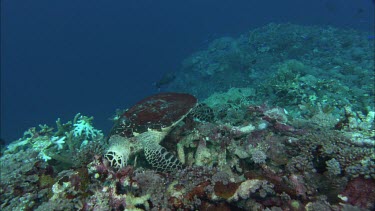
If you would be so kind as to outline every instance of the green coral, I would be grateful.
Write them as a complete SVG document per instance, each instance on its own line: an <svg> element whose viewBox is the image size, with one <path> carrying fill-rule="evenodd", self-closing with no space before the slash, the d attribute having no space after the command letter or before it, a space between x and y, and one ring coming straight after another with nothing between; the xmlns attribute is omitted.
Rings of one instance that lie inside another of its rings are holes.
<svg viewBox="0 0 375 211"><path fill-rule="evenodd" d="M329 173L332 175L337 175L341 174L341 167L339 162L334 158L333 159L326 161L327 168Z"/></svg>

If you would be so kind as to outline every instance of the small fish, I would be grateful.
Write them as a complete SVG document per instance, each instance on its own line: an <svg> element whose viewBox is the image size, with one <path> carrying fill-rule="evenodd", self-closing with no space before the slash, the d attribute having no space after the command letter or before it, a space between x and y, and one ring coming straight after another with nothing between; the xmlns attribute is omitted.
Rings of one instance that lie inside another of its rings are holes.
<svg viewBox="0 0 375 211"><path fill-rule="evenodd" d="M168 72L164 74L161 79L153 84L156 88L160 89L163 86L171 83L176 77L176 76L174 72Z"/></svg>
<svg viewBox="0 0 375 211"><path fill-rule="evenodd" d="M364 13L364 9L362 8L358 8L356 12L356 15L360 15Z"/></svg>

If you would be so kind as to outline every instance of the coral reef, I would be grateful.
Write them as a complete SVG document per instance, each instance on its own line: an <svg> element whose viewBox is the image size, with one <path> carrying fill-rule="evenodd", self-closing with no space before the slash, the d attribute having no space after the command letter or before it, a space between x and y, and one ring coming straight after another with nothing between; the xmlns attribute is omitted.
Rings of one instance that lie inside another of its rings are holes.
<svg viewBox="0 0 375 211"><path fill-rule="evenodd" d="M373 52L368 51L372 44L362 38L362 33L331 28L305 27L288 24L271 24L264 27L253 30L237 39L221 38L210 44L207 50L199 52L184 61L183 69L169 85L177 90L187 91L205 99L200 102L193 95L169 92L156 94L142 100L131 107L117 112L114 125L107 137L93 125L93 118L78 114L70 121L64 124L58 119L56 123L57 129L44 125L28 129L22 138L8 145L1 153L0 208L4 210L333 210L375 210L375 156L373 87L368 86L373 78Z"/></svg>

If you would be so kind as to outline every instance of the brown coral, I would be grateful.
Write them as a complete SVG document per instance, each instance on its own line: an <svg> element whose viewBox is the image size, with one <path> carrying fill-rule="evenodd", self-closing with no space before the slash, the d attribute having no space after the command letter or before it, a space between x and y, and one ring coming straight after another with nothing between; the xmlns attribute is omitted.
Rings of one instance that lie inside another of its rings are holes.
<svg viewBox="0 0 375 211"><path fill-rule="evenodd" d="M220 181L215 183L214 190L216 195L222 198L227 199L233 196L236 191L238 188L240 184L238 183L234 183L222 184L224 183Z"/></svg>

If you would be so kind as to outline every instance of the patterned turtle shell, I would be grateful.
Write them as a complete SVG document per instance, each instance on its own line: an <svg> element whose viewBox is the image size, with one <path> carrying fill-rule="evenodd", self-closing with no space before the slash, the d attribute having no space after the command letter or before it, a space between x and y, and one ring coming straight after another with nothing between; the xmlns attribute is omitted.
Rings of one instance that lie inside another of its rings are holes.
<svg viewBox="0 0 375 211"><path fill-rule="evenodd" d="M116 134L125 137L132 137L144 132L151 130L155 130L160 131L171 126L180 120L190 112L197 104L197 100L193 95L182 93L162 93L150 96L142 100L126 111L121 116L115 124L111 132L111 136Z"/></svg>

